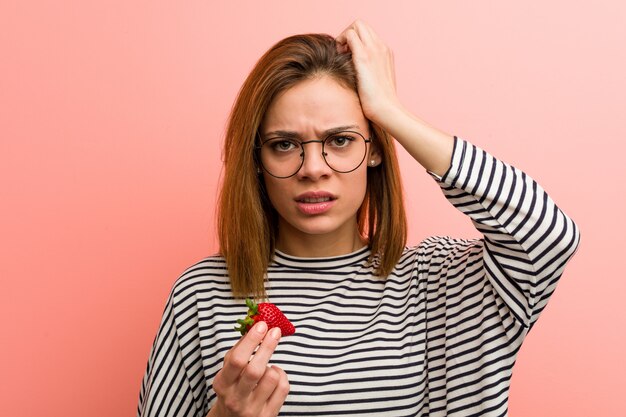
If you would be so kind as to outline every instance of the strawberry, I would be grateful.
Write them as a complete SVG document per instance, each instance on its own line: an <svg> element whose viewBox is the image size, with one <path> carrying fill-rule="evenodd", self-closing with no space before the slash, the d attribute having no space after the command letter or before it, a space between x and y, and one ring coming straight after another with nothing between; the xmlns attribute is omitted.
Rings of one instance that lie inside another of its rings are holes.
<svg viewBox="0 0 626 417"><path fill-rule="evenodd" d="M237 320L239 326L234 328L243 335L256 323L263 320L268 325L268 329L275 327L279 327L283 336L288 336L295 333L295 328L278 307L271 303L259 303L258 305L253 301L249 299L246 299L246 304L249 308L246 318Z"/></svg>

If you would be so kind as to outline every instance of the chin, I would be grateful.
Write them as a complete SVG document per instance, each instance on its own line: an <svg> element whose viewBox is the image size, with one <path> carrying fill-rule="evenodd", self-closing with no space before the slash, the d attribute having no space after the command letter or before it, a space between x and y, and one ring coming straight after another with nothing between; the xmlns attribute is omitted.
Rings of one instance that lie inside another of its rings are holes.
<svg viewBox="0 0 626 417"><path fill-rule="evenodd" d="M292 227L298 231L305 234L314 235L323 235L330 234L337 231L340 227L338 225L324 224L303 224L293 224Z"/></svg>
<svg viewBox="0 0 626 417"><path fill-rule="evenodd" d="M312 235L326 235L336 233L346 229L346 222L341 222L336 219L319 217L313 217L305 219L300 218L292 222L287 222L292 230L302 233ZM356 226L356 220L355 222L355 228Z"/></svg>

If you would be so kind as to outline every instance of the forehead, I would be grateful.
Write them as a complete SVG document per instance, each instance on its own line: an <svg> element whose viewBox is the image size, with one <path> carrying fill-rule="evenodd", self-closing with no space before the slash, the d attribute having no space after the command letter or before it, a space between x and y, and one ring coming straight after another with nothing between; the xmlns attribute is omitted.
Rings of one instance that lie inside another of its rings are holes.
<svg viewBox="0 0 626 417"><path fill-rule="evenodd" d="M261 130L263 135L276 130L286 130L303 134L320 134L327 130L341 126L355 125L364 128L367 124L358 96L354 91L344 86L331 77L327 76L322 76L300 82L277 96L270 105L264 117Z"/></svg>

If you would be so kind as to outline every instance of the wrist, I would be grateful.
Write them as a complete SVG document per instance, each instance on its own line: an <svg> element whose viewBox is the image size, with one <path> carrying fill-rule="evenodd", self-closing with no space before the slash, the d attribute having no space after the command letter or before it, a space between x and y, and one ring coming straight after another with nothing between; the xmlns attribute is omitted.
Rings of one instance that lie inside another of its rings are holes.
<svg viewBox="0 0 626 417"><path fill-rule="evenodd" d="M399 120L406 117L409 113L403 105L399 101L395 100L396 101L380 102L378 106L372 110L369 117L366 113L366 117L384 130L388 132L393 129L394 124Z"/></svg>

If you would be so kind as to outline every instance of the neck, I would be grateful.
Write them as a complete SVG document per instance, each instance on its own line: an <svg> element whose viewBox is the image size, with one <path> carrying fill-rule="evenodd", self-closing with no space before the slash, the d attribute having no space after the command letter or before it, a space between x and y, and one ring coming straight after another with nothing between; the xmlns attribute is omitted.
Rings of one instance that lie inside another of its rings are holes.
<svg viewBox="0 0 626 417"><path fill-rule="evenodd" d="M291 234L288 228L280 228L276 243L276 248L287 255L311 258L339 256L357 251L367 245L367 241L361 238L355 226L354 233L310 234L303 233Z"/></svg>

